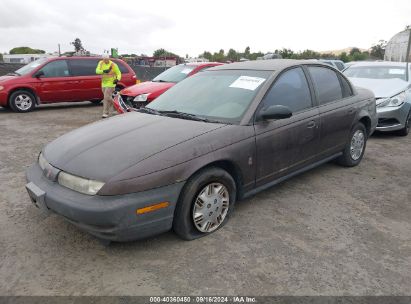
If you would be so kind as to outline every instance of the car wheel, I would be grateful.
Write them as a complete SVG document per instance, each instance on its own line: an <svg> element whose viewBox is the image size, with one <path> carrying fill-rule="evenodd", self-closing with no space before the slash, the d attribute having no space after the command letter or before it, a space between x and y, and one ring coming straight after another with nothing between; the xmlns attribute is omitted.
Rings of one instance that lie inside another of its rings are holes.
<svg viewBox="0 0 411 304"><path fill-rule="evenodd" d="M223 169L213 167L202 170L189 179L180 196L175 212L173 224L173 228L177 235L186 240L192 240L212 233L225 225L230 215L233 210L236 199L236 185L232 176Z"/></svg>
<svg viewBox="0 0 411 304"><path fill-rule="evenodd" d="M19 90L12 93L9 98L9 104L11 109L16 112L27 112L32 111L35 107L35 97L33 94L28 91L24 90Z"/></svg>
<svg viewBox="0 0 411 304"><path fill-rule="evenodd" d="M350 134L349 140L345 147L344 152L343 150L343 155L338 158L337 161L340 165L348 167L352 167L358 165L361 161L363 157L365 151L367 138L367 134L365 126L361 123L357 123L359 124L355 125Z"/></svg>
<svg viewBox="0 0 411 304"><path fill-rule="evenodd" d="M410 112L408 114L407 119L406 119L404 128L398 131L397 132L398 135L403 136L407 136L409 133L411 126L411 109Z"/></svg>

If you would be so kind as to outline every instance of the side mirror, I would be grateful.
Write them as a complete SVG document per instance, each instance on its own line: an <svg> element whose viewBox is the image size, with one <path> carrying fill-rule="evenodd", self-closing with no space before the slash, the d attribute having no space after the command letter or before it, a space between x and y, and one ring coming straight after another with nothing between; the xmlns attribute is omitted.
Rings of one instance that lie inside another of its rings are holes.
<svg viewBox="0 0 411 304"><path fill-rule="evenodd" d="M37 71L34 76L37 78L42 78L40 77L44 76L44 73L41 69L40 71Z"/></svg>
<svg viewBox="0 0 411 304"><path fill-rule="evenodd" d="M273 105L264 110L261 111L259 117L263 120L267 120L284 119L288 118L292 116L292 112L288 107L281 105Z"/></svg>

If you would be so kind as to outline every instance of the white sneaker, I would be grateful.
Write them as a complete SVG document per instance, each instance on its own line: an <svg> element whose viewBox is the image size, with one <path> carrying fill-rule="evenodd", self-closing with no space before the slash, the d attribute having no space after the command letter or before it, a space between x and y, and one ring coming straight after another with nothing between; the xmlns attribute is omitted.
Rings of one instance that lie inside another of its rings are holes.
<svg viewBox="0 0 411 304"><path fill-rule="evenodd" d="M102 117L103 119L108 117L108 115L107 114L103 114Z"/></svg>

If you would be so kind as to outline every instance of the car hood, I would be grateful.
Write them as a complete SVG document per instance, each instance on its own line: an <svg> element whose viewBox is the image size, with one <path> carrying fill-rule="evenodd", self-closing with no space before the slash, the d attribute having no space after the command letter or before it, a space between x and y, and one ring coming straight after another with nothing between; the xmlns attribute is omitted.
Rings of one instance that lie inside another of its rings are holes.
<svg viewBox="0 0 411 304"><path fill-rule="evenodd" d="M147 114L132 112L88 125L70 132L58 138L43 148L43 155L50 164L59 169L78 176L105 182L131 166L156 154L201 135L225 126L224 124L216 124Z"/></svg>
<svg viewBox="0 0 411 304"><path fill-rule="evenodd" d="M150 82L145 82L131 86L121 91L121 95L122 94L129 96L136 96L141 94L161 92L167 90L174 85L176 84L174 83L162 82L154 82L148 81Z"/></svg>
<svg viewBox="0 0 411 304"><path fill-rule="evenodd" d="M377 79L359 78L349 77L350 81L356 86L365 88L371 90L374 94L376 98L391 97L405 90L410 84L403 80L397 78L395 79Z"/></svg>

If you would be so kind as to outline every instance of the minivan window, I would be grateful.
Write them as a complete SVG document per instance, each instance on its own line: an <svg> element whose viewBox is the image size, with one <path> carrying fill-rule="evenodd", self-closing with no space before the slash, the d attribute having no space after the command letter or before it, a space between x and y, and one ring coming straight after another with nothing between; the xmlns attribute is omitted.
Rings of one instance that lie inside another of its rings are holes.
<svg viewBox="0 0 411 304"><path fill-rule="evenodd" d="M120 61L115 61L115 62L118 66L120 70L120 71L122 74L126 74L130 72L129 71L125 65Z"/></svg>
<svg viewBox="0 0 411 304"><path fill-rule="evenodd" d="M67 61L65 60L57 60L49 63L44 66L41 70L44 74L43 78L60 77L65 77L70 76Z"/></svg>
<svg viewBox="0 0 411 304"><path fill-rule="evenodd" d="M336 73L332 70L327 68L314 66L307 67L308 68L316 90L318 95L320 105L337 100L342 98L343 95L341 87L340 82Z"/></svg>
<svg viewBox="0 0 411 304"><path fill-rule="evenodd" d="M309 87L304 72L299 66L298 68L294 68L283 73L274 84L263 99L263 109L273 105L282 105L288 107L293 112L297 112L312 107L312 102Z"/></svg>
<svg viewBox="0 0 411 304"><path fill-rule="evenodd" d="M16 74L21 75L25 75L30 73L43 64L49 59L45 58L41 58L43 59L39 59L30 63L15 71Z"/></svg>
<svg viewBox="0 0 411 304"><path fill-rule="evenodd" d="M99 60L97 59L72 59L68 61L71 68L72 75L75 76L89 76L96 75L96 68Z"/></svg>

